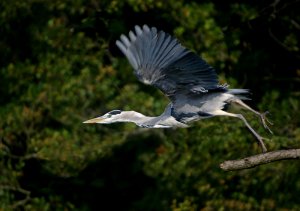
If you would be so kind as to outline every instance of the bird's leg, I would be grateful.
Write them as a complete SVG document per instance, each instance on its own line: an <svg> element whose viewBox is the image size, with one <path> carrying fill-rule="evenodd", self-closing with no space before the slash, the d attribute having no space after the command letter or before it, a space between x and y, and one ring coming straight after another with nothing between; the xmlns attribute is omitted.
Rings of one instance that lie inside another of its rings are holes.
<svg viewBox="0 0 300 211"><path fill-rule="evenodd" d="M231 101L234 102L247 109L251 111L260 117L262 123L265 129L269 131L272 135L273 134L272 130L268 127L267 123L270 123L268 124L273 125L273 123L268 120L266 116L266 115L270 113L267 111L263 113L261 113L257 111L256 111L250 107L242 101L239 99L235 99Z"/></svg>
<svg viewBox="0 0 300 211"><path fill-rule="evenodd" d="M257 139L260 146L261 146L262 150L263 153L268 151L267 150L267 149L263 141L264 138L262 137L252 128L244 117L243 115L239 114L235 114L226 112L222 110L218 110L213 113L214 115L218 115L227 116L236 117L242 120L243 120L244 123L247 127Z"/></svg>

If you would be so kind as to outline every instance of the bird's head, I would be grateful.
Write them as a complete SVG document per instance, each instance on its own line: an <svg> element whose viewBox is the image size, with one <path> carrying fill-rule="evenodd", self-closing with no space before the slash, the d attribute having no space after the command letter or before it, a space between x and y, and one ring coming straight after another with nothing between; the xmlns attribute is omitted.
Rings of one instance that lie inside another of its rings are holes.
<svg viewBox="0 0 300 211"><path fill-rule="evenodd" d="M108 124L122 121L124 117L124 113L126 112L119 110L113 110L99 117L94 118L83 122L84 123L91 123Z"/></svg>

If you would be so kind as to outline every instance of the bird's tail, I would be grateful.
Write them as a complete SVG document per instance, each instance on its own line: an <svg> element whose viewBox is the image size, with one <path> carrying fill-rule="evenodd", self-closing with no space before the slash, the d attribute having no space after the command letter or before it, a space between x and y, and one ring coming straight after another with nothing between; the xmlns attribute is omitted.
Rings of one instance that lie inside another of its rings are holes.
<svg viewBox="0 0 300 211"><path fill-rule="evenodd" d="M238 98L238 99L245 100L251 100L251 98L249 98L250 93L249 89L228 89L227 93L231 94Z"/></svg>

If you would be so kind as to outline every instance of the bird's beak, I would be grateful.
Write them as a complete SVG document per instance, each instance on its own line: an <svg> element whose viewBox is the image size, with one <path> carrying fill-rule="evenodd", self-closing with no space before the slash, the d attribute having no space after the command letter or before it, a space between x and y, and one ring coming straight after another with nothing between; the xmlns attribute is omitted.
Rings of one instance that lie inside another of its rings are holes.
<svg viewBox="0 0 300 211"><path fill-rule="evenodd" d="M96 117L98 118L94 118L83 122L84 123L89 123L90 124L95 123L99 123L105 119L106 118L100 117Z"/></svg>

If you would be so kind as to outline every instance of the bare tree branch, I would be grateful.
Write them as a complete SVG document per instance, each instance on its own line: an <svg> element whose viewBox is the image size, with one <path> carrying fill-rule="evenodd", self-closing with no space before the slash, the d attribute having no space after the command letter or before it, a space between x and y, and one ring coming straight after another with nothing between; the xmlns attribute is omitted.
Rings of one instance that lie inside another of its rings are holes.
<svg viewBox="0 0 300 211"><path fill-rule="evenodd" d="M224 162L220 164L220 168L226 171L240 170L243 169L252 168L256 166L272 162L281 160L294 159L300 159L300 149L290 149L288 150L283 150L273 151L248 157L242 159L236 160L232 160L224 161Z"/></svg>

